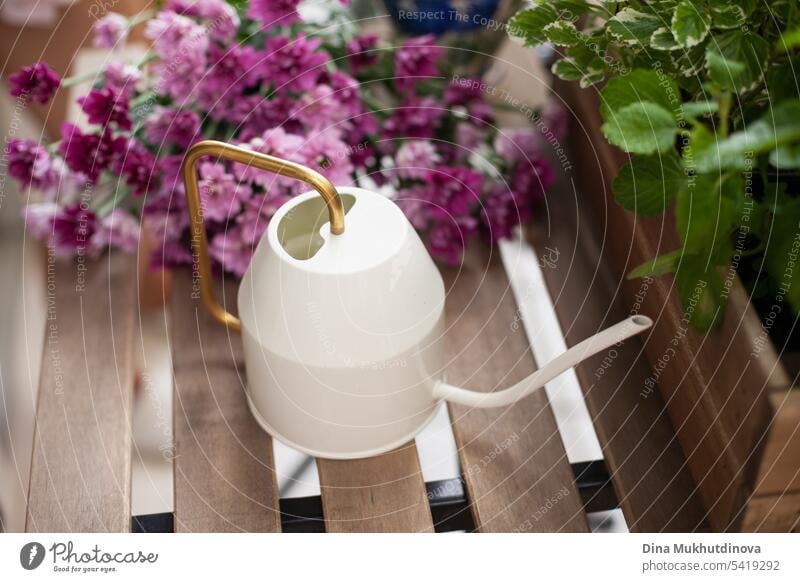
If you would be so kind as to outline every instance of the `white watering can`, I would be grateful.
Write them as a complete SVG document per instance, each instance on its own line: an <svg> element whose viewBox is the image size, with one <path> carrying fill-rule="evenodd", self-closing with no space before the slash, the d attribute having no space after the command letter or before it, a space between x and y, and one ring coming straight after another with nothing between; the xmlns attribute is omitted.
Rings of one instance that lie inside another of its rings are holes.
<svg viewBox="0 0 800 582"><path fill-rule="evenodd" d="M201 295L214 318L242 334L247 376L247 398L252 414L268 434L315 457L339 459L359 458L386 452L412 439L434 416L440 403L446 401L477 407L507 406L526 396L581 361L652 326L649 317L632 316L574 346L526 378L508 388L488 394L446 384L443 353L445 289L441 275L411 224L397 205L385 196L359 188L336 188L320 174L303 166L221 142L203 141L190 148L182 167L191 217L192 242L199 264ZM227 159L305 181L316 190L292 198L276 211L243 279L238 292L239 319L224 310L215 299L196 173L197 161L204 156Z"/></svg>

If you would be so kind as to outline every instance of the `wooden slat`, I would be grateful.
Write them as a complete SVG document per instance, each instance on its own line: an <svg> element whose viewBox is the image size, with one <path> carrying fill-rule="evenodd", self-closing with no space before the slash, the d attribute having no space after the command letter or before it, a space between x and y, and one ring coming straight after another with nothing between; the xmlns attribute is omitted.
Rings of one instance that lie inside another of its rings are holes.
<svg viewBox="0 0 800 582"><path fill-rule="evenodd" d="M509 407L494 409L476 409L450 404L450 413L474 521L479 532L533 531L588 531L581 500L545 391L539 391ZM479 390L494 390L510 386L536 369L504 269L497 255L491 256L483 245L473 245L462 269L447 271L445 278L448 289L447 304L447 375L449 383Z"/></svg>
<svg viewBox="0 0 800 582"><path fill-rule="evenodd" d="M789 390L770 394L770 401L774 416L769 432L766 436L757 478L754 487L754 495L782 494L788 492L800 493L800 390L794 388Z"/></svg>
<svg viewBox="0 0 800 582"><path fill-rule="evenodd" d="M755 496L749 500L741 530L747 532L800 533L800 493L794 492L771 495Z"/></svg>
<svg viewBox="0 0 800 582"><path fill-rule="evenodd" d="M652 370L645 356L641 339L637 336L584 362L575 369L603 451L616 493L630 530L635 532L694 531L707 529L704 518L705 512L657 386L651 383ZM620 280L615 276L597 229L600 225L593 215L590 202L586 200L575 183L563 176L548 194L547 215L541 214L535 227L530 229L530 237L539 254L545 280L553 298L566 341L570 346L637 311L637 304L625 301L619 290ZM646 294L649 283L643 281L640 294Z"/></svg>
<svg viewBox="0 0 800 582"><path fill-rule="evenodd" d="M411 442L395 450L376 457L356 460L341 461L317 459L326 531L331 532L433 532L433 524L415 444Z"/></svg>
<svg viewBox="0 0 800 582"><path fill-rule="evenodd" d="M95 261L85 261L80 264L55 264L49 255L47 266L47 323L34 437L26 527L28 532L127 532L130 527L131 440L131 409L134 374L132 357L135 297L135 257L110 253Z"/></svg>
<svg viewBox="0 0 800 582"><path fill-rule="evenodd" d="M244 389L244 371L241 338L211 319L200 301L188 271L174 273L172 301L171 344L175 384L173 409L174 415L175 530L179 532L280 531L280 517L271 438L259 427L248 410ZM236 285L229 281L219 293L232 313L236 311Z"/></svg>

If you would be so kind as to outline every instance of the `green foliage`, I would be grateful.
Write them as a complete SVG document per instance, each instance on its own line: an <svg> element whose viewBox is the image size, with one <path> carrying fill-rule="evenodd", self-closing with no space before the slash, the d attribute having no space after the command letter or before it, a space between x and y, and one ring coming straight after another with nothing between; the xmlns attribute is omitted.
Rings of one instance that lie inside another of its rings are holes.
<svg viewBox="0 0 800 582"><path fill-rule="evenodd" d="M548 41L558 45L561 58L551 67L555 76L587 86L605 82L599 97L604 133L609 142L632 155L612 185L617 203L637 215L650 216L673 211L681 246L632 269L630 277L658 276L673 273L690 322L698 329L709 330L720 320L735 264L730 261L741 252L763 254L768 284L774 292L782 292L797 314L800 308L800 242L800 198L779 190L772 196L753 196L753 181L763 180L765 171L800 170L800 97L796 75L800 67L800 7L795 0L699 0L575 1L535 0L535 5L517 14L510 32L532 45ZM739 247L743 232L755 240L747 250Z"/></svg>

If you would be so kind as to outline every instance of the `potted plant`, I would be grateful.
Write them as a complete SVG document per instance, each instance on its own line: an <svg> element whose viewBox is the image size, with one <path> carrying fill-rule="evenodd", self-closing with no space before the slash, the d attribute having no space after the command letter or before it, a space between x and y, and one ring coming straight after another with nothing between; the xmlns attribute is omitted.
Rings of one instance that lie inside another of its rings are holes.
<svg viewBox="0 0 800 582"><path fill-rule="evenodd" d="M712 0L602 2L570 1L540 2L514 16L508 31L532 46L548 42L560 47L551 71L565 82L563 93L581 117L604 170L614 176L611 188L616 203L627 211L608 210L615 227L609 236L630 278L661 278L651 292L653 315L662 315L646 350L715 528L746 527L754 493L774 495L778 488L763 489L765 467L776 461L761 456L782 423L797 423L796 391L790 390L770 346L762 349L762 330L752 323L751 303L764 307L760 314L764 329L784 344L795 324L800 308L797 258L800 235L800 196L796 172L800 166L800 102L794 71L800 61L800 8L792 1L734 3ZM766 389L776 383L781 386L779 402ZM799 486L789 475L782 482L791 491ZM629 255L642 262L630 270ZM739 273L750 297L739 288ZM715 329L712 340L701 335ZM724 312L730 302L734 312Z"/></svg>

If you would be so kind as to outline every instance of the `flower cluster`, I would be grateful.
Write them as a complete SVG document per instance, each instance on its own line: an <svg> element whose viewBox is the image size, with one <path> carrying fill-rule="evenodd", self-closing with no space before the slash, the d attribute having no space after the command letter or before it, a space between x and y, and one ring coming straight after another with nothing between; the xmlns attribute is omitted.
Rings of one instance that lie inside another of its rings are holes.
<svg viewBox="0 0 800 582"><path fill-rule="evenodd" d="M47 147L25 140L12 140L7 147L10 174L32 193L25 217L32 232L55 246L59 255L102 251L107 245L133 249L142 223L157 245L157 264L172 265L191 262L190 234L181 166L187 147L204 138L220 139L316 169L338 186L368 183L394 197L436 258L447 264L458 264L469 241L479 236L490 242L510 236L517 225L528 220L553 179L539 131L533 127L499 132L478 82L456 77L447 67L447 52L432 35L409 39L393 47L370 35L332 34L303 21L297 0L252 0L237 10L221 0L171 0L146 24L145 33L152 43L153 63L147 76L129 63L108 64L89 93L77 100L88 122L88 130L65 123L60 143ZM241 165L209 159L199 164L199 185L211 253L217 267L239 276L246 270L254 249L278 207L307 188L301 182ZM45 64L36 64L10 79L13 93L25 99L47 102L61 81ZM109 14L96 24L96 45L111 48L124 41L133 22ZM545 125L558 126L555 116Z"/></svg>

